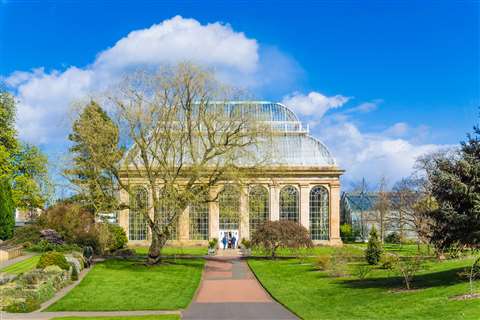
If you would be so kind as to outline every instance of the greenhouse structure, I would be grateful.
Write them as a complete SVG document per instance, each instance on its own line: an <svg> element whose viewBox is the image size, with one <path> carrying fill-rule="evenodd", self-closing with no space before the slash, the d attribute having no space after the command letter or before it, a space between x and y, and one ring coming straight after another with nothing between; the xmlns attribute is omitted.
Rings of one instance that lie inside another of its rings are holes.
<svg viewBox="0 0 480 320"><path fill-rule="evenodd" d="M315 244L341 245L340 232L340 177L343 172L337 165L334 158L326 146L316 138L310 135L308 126L304 125L290 108L280 103L257 101L229 103L248 112L255 110L254 116L260 121L268 124L275 131L271 141L263 146L270 153L266 169L247 178L247 182L240 189L227 184L218 187L214 192L219 192L218 201L189 206L178 219L175 233L169 241L173 244L186 245L205 244L213 238L221 239L226 232L235 236L239 243L241 239L249 239L258 226L268 220L290 220L300 224L309 230L312 239ZM125 230L132 245L145 245L149 243L149 233L147 225L141 215L136 214L127 210L119 211L118 222ZM147 190L139 190L139 196L148 200L149 196ZM226 214L234 210L235 214Z"/></svg>

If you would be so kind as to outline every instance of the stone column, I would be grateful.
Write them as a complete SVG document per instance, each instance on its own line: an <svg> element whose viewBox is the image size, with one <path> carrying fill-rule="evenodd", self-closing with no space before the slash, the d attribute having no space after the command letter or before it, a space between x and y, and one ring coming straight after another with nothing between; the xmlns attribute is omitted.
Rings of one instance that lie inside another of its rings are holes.
<svg viewBox="0 0 480 320"><path fill-rule="evenodd" d="M209 202L209 239L217 238L218 240L219 234L219 206L218 201L213 201L215 202ZM215 198L218 192L220 191L219 188L212 188L210 191L210 197L211 199Z"/></svg>
<svg viewBox="0 0 480 320"><path fill-rule="evenodd" d="M307 229L309 229L310 225L309 216L309 205L310 186L308 185L300 185L300 224L306 228Z"/></svg>
<svg viewBox="0 0 480 320"><path fill-rule="evenodd" d="M119 226L121 226L125 231L128 238L129 232L129 209L123 209L118 212L118 216L117 219ZM124 190L120 190L120 195L119 193L120 201L121 203L128 204L129 202L129 194Z"/></svg>
<svg viewBox="0 0 480 320"><path fill-rule="evenodd" d="M178 224L179 231L178 236L178 240L182 241L186 241L189 240L189 207L187 207L182 213L179 217Z"/></svg>
<svg viewBox="0 0 480 320"><path fill-rule="evenodd" d="M270 185L270 220L273 221L278 221L279 219L279 186L275 184L271 184L273 185Z"/></svg>
<svg viewBox="0 0 480 320"><path fill-rule="evenodd" d="M340 186L338 182L330 184L330 243L333 245L341 245L342 243L340 236Z"/></svg>
<svg viewBox="0 0 480 320"><path fill-rule="evenodd" d="M241 239L244 238L248 240L249 238L250 240L249 224L249 220L248 197L248 188L243 186L240 190L240 208L239 212L240 218L239 233L239 237L238 242L240 243Z"/></svg>

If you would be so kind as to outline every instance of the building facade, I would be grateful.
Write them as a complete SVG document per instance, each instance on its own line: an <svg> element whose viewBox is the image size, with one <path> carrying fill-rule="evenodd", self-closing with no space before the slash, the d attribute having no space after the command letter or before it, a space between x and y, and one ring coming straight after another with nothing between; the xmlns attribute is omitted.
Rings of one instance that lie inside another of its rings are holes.
<svg viewBox="0 0 480 320"><path fill-rule="evenodd" d="M176 229L170 240L171 244L185 245L206 244L208 240L215 238L220 239L225 232L232 232L239 241L244 238L248 240L259 225L268 220L289 220L299 223L309 230L314 244L341 245L340 234L340 176L343 172L337 165L330 152L324 144L309 134L309 129L302 124L290 108L278 103L262 102L248 102L249 110L254 106L255 116L269 124L276 133L268 145L263 146L271 151L266 168L263 172L249 175L242 187L236 187L227 183L215 187L210 190L212 196L218 195L217 201L189 206L178 219ZM118 222L126 231L130 244L144 245L149 243L149 231L144 218L138 214L133 204L130 210L122 210L118 216ZM135 195L136 199L128 199L128 193L121 194L122 200L132 203L142 203L147 207L153 197L145 189L139 188ZM231 102L241 108L247 102Z"/></svg>

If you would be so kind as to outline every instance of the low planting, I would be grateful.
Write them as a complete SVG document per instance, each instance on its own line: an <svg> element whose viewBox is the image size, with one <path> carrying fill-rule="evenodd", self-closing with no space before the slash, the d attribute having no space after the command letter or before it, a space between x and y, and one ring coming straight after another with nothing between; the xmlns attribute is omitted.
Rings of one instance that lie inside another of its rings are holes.
<svg viewBox="0 0 480 320"><path fill-rule="evenodd" d="M365 263L363 254L350 256L348 254L332 259L332 255L324 254L316 258L298 259L281 259L277 260L256 258L248 260L250 266L258 278L273 297L304 319L472 319L480 319L480 298L460 301L452 298L469 292L469 283L462 275L472 263L473 259L463 259L442 261L434 260L422 260L421 269L415 260L407 261L398 267L396 265L391 269L383 269L381 265L369 266ZM410 291L405 288L405 277L408 277Z"/></svg>
<svg viewBox="0 0 480 320"><path fill-rule="evenodd" d="M142 259L110 259L95 265L78 286L73 289L64 297L49 307L47 311L112 311L121 310L125 311L132 310L175 310L186 308L192 299L201 277L204 263L202 259L166 259L163 264L152 266L146 265Z"/></svg>

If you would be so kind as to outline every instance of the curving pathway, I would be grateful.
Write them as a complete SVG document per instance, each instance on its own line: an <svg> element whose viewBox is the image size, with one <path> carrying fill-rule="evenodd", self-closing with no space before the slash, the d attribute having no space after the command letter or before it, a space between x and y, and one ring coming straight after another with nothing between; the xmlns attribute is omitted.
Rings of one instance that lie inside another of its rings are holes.
<svg viewBox="0 0 480 320"><path fill-rule="evenodd" d="M272 299L259 283L248 267L247 263L237 255L228 254L229 256L210 258L207 261L201 285L195 298L187 310L182 313L182 319L211 320L217 319L230 320L241 320L254 319L261 320L274 319L278 320L297 319L297 317L287 310L281 305Z"/></svg>

